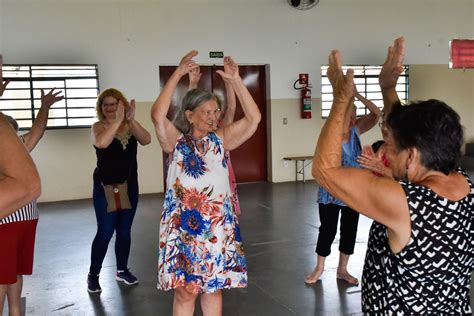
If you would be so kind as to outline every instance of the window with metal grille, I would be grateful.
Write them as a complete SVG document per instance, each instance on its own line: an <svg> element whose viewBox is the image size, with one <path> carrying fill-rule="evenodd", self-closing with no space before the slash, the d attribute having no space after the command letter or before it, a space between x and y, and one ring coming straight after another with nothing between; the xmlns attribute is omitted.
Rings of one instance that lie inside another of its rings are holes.
<svg viewBox="0 0 474 316"><path fill-rule="evenodd" d="M90 127L96 120L95 106L99 90L97 65L3 65L3 74L4 80L11 80L0 101L0 109L3 113L14 117L18 122L20 129L30 129L41 105L41 88L46 94L53 88L60 90L65 99L53 104L49 112L49 117L47 125L47 129Z"/></svg>
<svg viewBox="0 0 474 316"><path fill-rule="evenodd" d="M354 69L354 81L357 89L360 94L375 104L381 109L383 109L383 99L380 87L378 81L378 77L382 66L356 65L342 66L344 72L350 68ZM327 118L331 109L333 100L332 87L327 77L327 65L323 65L321 68L321 92L322 114L322 118ZM403 73L400 76L397 83L396 90L402 103L407 103L409 92L409 66L405 64ZM369 111L361 102L356 99L355 104L357 108L357 115L361 116L369 113Z"/></svg>

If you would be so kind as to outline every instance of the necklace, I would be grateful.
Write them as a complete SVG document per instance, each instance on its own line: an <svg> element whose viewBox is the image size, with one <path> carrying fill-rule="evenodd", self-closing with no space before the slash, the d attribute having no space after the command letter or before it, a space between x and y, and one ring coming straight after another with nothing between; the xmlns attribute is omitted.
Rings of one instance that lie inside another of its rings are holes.
<svg viewBox="0 0 474 316"><path fill-rule="evenodd" d="M119 134L117 133L115 137L118 141L119 140L122 146L123 150L125 150L129 142L130 136L131 138L131 133L129 129L123 134Z"/></svg>
<svg viewBox="0 0 474 316"><path fill-rule="evenodd" d="M204 137L200 139L195 139L192 135L188 134L186 134L185 137L186 142L188 146L194 152L195 152L197 148L198 153L205 154L207 150L207 142L208 141L204 140Z"/></svg>

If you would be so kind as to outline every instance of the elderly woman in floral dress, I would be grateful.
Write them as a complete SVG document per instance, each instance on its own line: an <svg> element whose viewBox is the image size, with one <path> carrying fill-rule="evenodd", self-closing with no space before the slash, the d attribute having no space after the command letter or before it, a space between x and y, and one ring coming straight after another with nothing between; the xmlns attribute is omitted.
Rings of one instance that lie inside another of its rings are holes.
<svg viewBox="0 0 474 316"><path fill-rule="evenodd" d="M201 309L205 315L222 315L222 289L245 287L247 283L247 270L237 218L232 207L228 168L225 157L225 151L235 149L253 135L261 118L258 108L239 75L238 66L230 57L226 57L224 71L218 71L219 75L232 86L242 106L245 115L242 119L215 130L216 123L219 118L219 109L216 96L206 91L195 89L188 92L183 99L180 112L173 123L166 118L173 93L180 79L199 66L192 60L198 51L190 51L182 60L153 105L151 113L157 136L161 146L165 152L173 154L167 177L167 189L160 227L160 235L158 273L158 288L164 290L174 290L173 315L193 315L196 297L201 294Z"/></svg>

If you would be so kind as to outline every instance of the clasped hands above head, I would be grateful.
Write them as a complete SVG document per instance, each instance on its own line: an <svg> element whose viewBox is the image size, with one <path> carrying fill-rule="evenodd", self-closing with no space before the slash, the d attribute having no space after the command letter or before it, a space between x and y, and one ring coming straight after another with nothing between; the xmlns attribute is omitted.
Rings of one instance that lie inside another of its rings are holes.
<svg viewBox="0 0 474 316"><path fill-rule="evenodd" d="M187 75L188 73L192 73L196 77L200 78L201 74L199 69L199 65L193 58L198 55L198 50L192 50L185 55L181 60L178 66L177 70L181 76ZM224 56L224 70L218 70L216 71L222 78L225 82L230 82L240 80L239 69L238 64L229 56Z"/></svg>

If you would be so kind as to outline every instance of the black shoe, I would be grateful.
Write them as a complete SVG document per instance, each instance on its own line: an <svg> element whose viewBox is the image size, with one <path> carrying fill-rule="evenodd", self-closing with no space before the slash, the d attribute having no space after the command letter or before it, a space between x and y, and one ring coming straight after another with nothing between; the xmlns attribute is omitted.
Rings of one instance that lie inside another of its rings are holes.
<svg viewBox="0 0 474 316"><path fill-rule="evenodd" d="M138 284L138 281L136 277L127 269L128 270L117 271L116 275L116 279L117 281L121 281L128 285L131 285Z"/></svg>
<svg viewBox="0 0 474 316"><path fill-rule="evenodd" d="M88 284L87 291L90 293L100 293L102 290L99 283L99 275L95 276L90 274L88 274L87 283Z"/></svg>

